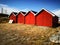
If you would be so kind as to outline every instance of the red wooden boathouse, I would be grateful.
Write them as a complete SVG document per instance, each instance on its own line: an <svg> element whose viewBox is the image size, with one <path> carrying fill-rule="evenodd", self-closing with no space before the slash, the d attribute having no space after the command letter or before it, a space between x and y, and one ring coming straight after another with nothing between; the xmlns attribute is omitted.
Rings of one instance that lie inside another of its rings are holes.
<svg viewBox="0 0 60 45"><path fill-rule="evenodd" d="M16 23L16 15L17 13L16 12L12 12L9 17L9 20L13 20L13 23Z"/></svg>
<svg viewBox="0 0 60 45"><path fill-rule="evenodd" d="M35 25L35 16L37 12L31 10L31 11L28 12L25 16L25 24L28 24Z"/></svg>
<svg viewBox="0 0 60 45"><path fill-rule="evenodd" d="M21 12L18 13L17 18L17 23L23 23L24 25L25 19L24 21L26 12L21 11Z"/></svg>
<svg viewBox="0 0 60 45"><path fill-rule="evenodd" d="M45 9L42 9L36 16L36 25L41 26L48 26L49 27L56 26L58 22L58 17L56 15L49 11Z"/></svg>

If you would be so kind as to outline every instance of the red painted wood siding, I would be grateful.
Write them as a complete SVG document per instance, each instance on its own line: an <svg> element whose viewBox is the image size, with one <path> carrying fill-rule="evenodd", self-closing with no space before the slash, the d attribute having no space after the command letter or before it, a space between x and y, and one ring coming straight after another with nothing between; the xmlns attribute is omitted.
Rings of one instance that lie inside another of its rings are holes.
<svg viewBox="0 0 60 45"><path fill-rule="evenodd" d="M38 15L37 13L36 20L36 25L43 26L50 26L51 28L52 24L52 15L45 11L40 12Z"/></svg>
<svg viewBox="0 0 60 45"><path fill-rule="evenodd" d="M13 23L16 23L16 16L13 15L15 14L11 14L9 18L11 20L13 20Z"/></svg>
<svg viewBox="0 0 60 45"><path fill-rule="evenodd" d="M23 23L24 25L24 17L21 13L17 15L17 23Z"/></svg>
<svg viewBox="0 0 60 45"><path fill-rule="evenodd" d="M35 25L35 18L34 13L33 15L30 11L25 17L25 24L28 24Z"/></svg>

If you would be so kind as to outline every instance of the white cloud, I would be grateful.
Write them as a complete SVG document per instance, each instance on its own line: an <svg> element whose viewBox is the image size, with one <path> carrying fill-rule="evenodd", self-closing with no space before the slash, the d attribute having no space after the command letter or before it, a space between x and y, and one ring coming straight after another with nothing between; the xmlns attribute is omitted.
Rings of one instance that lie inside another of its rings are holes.
<svg viewBox="0 0 60 45"><path fill-rule="evenodd" d="M8 7L8 5L2 4L0 4L0 7Z"/></svg>
<svg viewBox="0 0 60 45"><path fill-rule="evenodd" d="M60 9L56 9L52 11L53 13L59 17L59 22L60 20Z"/></svg>
<svg viewBox="0 0 60 45"><path fill-rule="evenodd" d="M7 6L9 5L0 4L0 13L2 8L3 8L3 13L11 14L9 13L13 12L19 12L21 10L14 8ZM6 11L8 12L5 12Z"/></svg>
<svg viewBox="0 0 60 45"><path fill-rule="evenodd" d="M20 11L24 11L27 12L31 10L27 8L26 8L27 9L23 9Z"/></svg>
<svg viewBox="0 0 60 45"><path fill-rule="evenodd" d="M60 17L60 9L54 9L56 10L51 11L59 17Z"/></svg>
<svg viewBox="0 0 60 45"><path fill-rule="evenodd" d="M9 6L4 4L0 4L0 11L1 13L1 8L3 8L3 12L6 13L5 11L7 10L7 14L10 14L12 12L18 12L23 11L28 12L30 10L28 8L24 9L21 10L16 8L10 7Z"/></svg>

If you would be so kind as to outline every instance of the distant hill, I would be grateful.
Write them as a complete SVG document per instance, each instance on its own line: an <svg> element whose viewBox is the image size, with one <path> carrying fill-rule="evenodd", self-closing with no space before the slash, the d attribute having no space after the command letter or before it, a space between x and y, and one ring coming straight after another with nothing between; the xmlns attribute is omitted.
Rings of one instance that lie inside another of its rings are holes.
<svg viewBox="0 0 60 45"><path fill-rule="evenodd" d="M8 14L4 14L0 13L0 17L8 17L9 15Z"/></svg>

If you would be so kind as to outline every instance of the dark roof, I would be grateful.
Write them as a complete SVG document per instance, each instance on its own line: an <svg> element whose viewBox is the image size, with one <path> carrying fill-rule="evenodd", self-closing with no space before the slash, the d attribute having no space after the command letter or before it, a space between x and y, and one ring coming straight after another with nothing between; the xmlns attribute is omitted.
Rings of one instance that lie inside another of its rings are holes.
<svg viewBox="0 0 60 45"><path fill-rule="evenodd" d="M17 12L16 12L11 12L14 13L16 16Z"/></svg>
<svg viewBox="0 0 60 45"><path fill-rule="evenodd" d="M32 12L36 14L38 12L31 10Z"/></svg>
<svg viewBox="0 0 60 45"><path fill-rule="evenodd" d="M37 15L42 12L45 11L53 16L57 16L55 14L46 9L43 9L37 13Z"/></svg>
<svg viewBox="0 0 60 45"><path fill-rule="evenodd" d="M26 15L31 12L35 15L37 12L32 10L30 12L29 10L26 14Z"/></svg>
<svg viewBox="0 0 60 45"><path fill-rule="evenodd" d="M26 12L20 11L24 14L26 14Z"/></svg>

